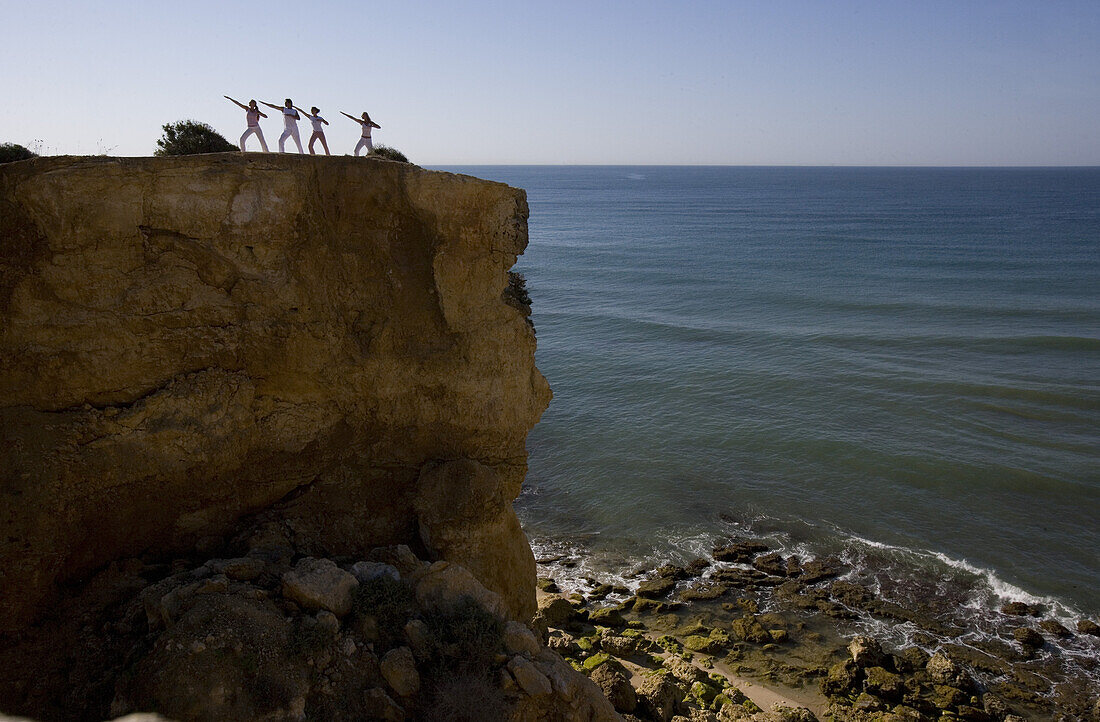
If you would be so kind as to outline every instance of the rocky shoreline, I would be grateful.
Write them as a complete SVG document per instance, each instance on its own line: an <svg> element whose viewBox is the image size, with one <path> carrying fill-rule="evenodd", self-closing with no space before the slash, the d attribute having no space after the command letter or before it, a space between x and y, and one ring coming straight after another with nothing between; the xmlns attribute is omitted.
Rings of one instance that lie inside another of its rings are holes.
<svg viewBox="0 0 1100 722"><path fill-rule="evenodd" d="M1021 602L1007 603L1000 612L1011 631L1011 642L968 633L947 616L899 605L849 578L849 568L837 558L802 559L773 551L759 538L719 539L708 558L625 572L629 585L584 577L571 593L562 592L554 578L571 578L576 559L565 555L540 558L540 613L551 629L548 643L600 684L621 713L644 719L671 719L654 713L653 701L641 703L639 680L670 679L684 703L677 712L691 719L764 719L909 720L927 719L1004 720L1100 720L1098 689L1085 675L1066 674L1060 654L1072 645L1100 651L1100 629L1094 620L1080 619L1072 631L1039 607ZM868 619L905 628L908 644L899 647L865 634ZM634 707L621 682L625 677L636 681ZM779 704L779 710L763 711L754 697Z"/></svg>

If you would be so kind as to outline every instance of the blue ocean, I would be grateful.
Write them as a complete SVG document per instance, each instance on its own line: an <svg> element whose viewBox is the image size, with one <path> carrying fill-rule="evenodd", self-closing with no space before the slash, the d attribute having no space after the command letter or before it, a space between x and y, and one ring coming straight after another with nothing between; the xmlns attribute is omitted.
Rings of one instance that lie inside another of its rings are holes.
<svg viewBox="0 0 1100 722"><path fill-rule="evenodd" d="M751 534L805 555L838 554L881 590L910 605L945 598L979 618L1011 599L1042 603L1068 619L1100 613L1100 169L793 168L789 167L491 167L445 168L526 188L530 204L530 246L515 268L527 277L538 341L537 363L554 390L554 400L529 438L529 481L516 506L537 554L573 554L576 576L602 577L642 564L691 559L725 536Z"/></svg>

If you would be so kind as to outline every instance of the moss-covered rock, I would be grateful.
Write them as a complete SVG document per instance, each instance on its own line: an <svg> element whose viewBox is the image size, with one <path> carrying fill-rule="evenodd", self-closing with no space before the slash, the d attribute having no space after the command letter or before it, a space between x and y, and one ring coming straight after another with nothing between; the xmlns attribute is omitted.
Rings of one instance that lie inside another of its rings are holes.
<svg viewBox="0 0 1100 722"><path fill-rule="evenodd" d="M613 607L606 607L594 610L589 613L588 620L591 624L617 628L625 626L626 621L619 610Z"/></svg>
<svg viewBox="0 0 1100 722"><path fill-rule="evenodd" d="M750 615L734 621L731 626L731 630L733 634L737 639L758 644L765 644L772 641L771 636L755 617Z"/></svg>

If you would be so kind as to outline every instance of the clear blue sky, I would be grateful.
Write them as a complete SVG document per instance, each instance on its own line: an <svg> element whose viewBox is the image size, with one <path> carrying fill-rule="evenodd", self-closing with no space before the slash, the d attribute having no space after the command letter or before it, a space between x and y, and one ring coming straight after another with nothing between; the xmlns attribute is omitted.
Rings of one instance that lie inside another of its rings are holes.
<svg viewBox="0 0 1100 722"><path fill-rule="evenodd" d="M873 1L557 2L324 2L213 2L0 0L5 35L0 54L6 111L0 118L0 141L20 142L46 153L151 154L163 123L189 117L208 122L235 143L244 128L244 115L221 95L319 106L330 121L329 143L335 153L351 152L359 127L337 114L367 110L383 126L375 141L393 145L422 165L520 163L611 164L1100 165L1100 2ZM282 128L274 116L263 125L272 147Z"/></svg>

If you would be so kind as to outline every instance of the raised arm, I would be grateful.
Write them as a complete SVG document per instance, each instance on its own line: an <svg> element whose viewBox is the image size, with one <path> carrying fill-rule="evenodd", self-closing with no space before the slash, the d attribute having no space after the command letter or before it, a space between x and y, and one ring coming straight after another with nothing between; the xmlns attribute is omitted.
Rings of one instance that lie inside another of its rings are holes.
<svg viewBox="0 0 1100 722"><path fill-rule="evenodd" d="M267 102L265 101L258 101L262 104L276 110L281 110L282 106L275 105Z"/></svg>
<svg viewBox="0 0 1100 722"><path fill-rule="evenodd" d="M347 112L340 111L343 115L352 120L362 125L364 121L351 115L346 113Z"/></svg>
<svg viewBox="0 0 1100 722"><path fill-rule="evenodd" d="M244 104L226 95L222 97L224 97L240 107L247 111L251 109Z"/></svg>
<svg viewBox="0 0 1100 722"><path fill-rule="evenodd" d="M312 117L312 115L304 110L295 106L291 106L294 110L298 112L303 116L307 117Z"/></svg>

